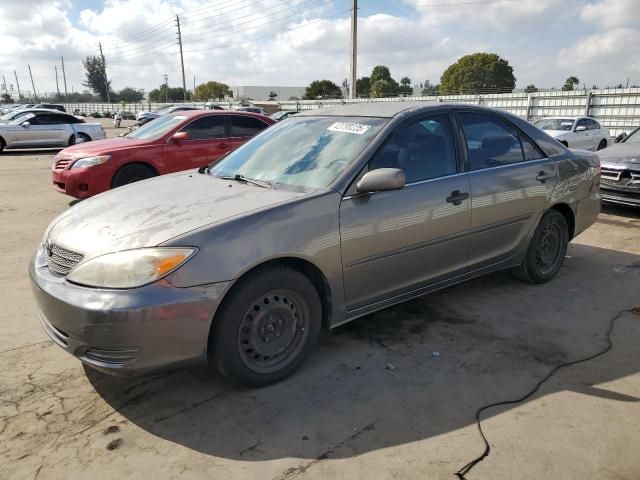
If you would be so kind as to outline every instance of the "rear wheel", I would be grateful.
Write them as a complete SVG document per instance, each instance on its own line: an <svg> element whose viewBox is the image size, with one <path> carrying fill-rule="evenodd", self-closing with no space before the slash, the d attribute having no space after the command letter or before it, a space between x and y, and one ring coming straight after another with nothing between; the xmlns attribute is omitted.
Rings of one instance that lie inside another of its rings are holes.
<svg viewBox="0 0 640 480"><path fill-rule="evenodd" d="M601 150L607 147L607 141L606 139L602 139L598 145L597 150Z"/></svg>
<svg viewBox="0 0 640 480"><path fill-rule="evenodd" d="M91 141L91 137L88 135L82 132L77 132L70 137L69 142L69 146L81 143L83 143Z"/></svg>
<svg viewBox="0 0 640 480"><path fill-rule="evenodd" d="M513 273L517 278L530 283L545 283L555 276L561 267L566 254L569 238L567 221L562 214L555 210L549 210L542 217L535 231L527 251L526 257L522 264L514 269Z"/></svg>
<svg viewBox="0 0 640 480"><path fill-rule="evenodd" d="M236 285L215 319L210 345L210 362L233 383L248 387L259 387L268 385L284 379L298 368L317 339L321 326L321 305L319 296L312 282L302 273L286 267L270 267L251 275Z"/></svg>
<svg viewBox="0 0 640 480"><path fill-rule="evenodd" d="M2 153L6 146L6 145L3 138L1 136L0 139L0 153Z"/></svg>
<svg viewBox="0 0 640 480"><path fill-rule="evenodd" d="M156 175L149 167L139 164L131 164L133 165L128 165L119 170L114 176L112 183L112 188L116 188L125 185L139 181L153 177Z"/></svg>

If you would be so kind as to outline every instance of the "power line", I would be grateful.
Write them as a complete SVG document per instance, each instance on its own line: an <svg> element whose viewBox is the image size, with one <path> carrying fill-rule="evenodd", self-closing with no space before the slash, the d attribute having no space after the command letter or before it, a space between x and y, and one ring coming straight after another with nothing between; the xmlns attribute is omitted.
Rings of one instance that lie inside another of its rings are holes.
<svg viewBox="0 0 640 480"><path fill-rule="evenodd" d="M258 25L254 25L241 29L234 29L234 27L230 27L219 30L216 30L216 34L220 34L222 32L231 32L221 36L224 37L223 38L233 34L241 33L247 31L253 30L264 26L299 16L301 14L314 9L320 6L332 3L332 0L328 0L322 4L314 6L306 10L294 14L288 15L268 21ZM199 37L197 38L191 38L190 40L191 42L203 40L207 39L203 37Z"/></svg>
<svg viewBox="0 0 640 480"><path fill-rule="evenodd" d="M522 0L480 0L482 1L470 2L442 3L434 3L414 4L406 3L401 5L407 6L416 7L435 7L458 6L468 6L489 4L493 4L515 2L519 2Z"/></svg>
<svg viewBox="0 0 640 480"><path fill-rule="evenodd" d="M169 18L169 19L162 22L152 27L141 32L139 32L131 36L127 37L121 38L114 42L107 41L103 44L120 43L128 43L135 39L140 37L148 35L147 34L160 28L172 27L173 17Z"/></svg>
<svg viewBox="0 0 640 480"><path fill-rule="evenodd" d="M266 38L268 38L279 35L281 33L285 33L302 28L304 28L310 25L339 16L343 14L351 11L351 9L347 9L336 13L327 17L320 18L316 20L294 27L287 29L282 32L278 32L253 38L242 42L237 42L230 44L235 46L249 43ZM207 48L192 50L185 50L184 53L193 53L197 52L214 50L223 48L227 48L230 46L228 45L223 45L215 46Z"/></svg>

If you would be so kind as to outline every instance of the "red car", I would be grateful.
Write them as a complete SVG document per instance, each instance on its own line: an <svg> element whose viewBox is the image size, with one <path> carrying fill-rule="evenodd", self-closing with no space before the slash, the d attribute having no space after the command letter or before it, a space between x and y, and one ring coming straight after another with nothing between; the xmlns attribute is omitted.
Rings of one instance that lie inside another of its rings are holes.
<svg viewBox="0 0 640 480"><path fill-rule="evenodd" d="M205 166L211 163L275 122L267 116L248 112L224 111L198 111L177 112L163 116L122 137L79 144L62 150L56 157L52 170L54 188L58 191L77 198L86 198L116 187L155 176Z"/></svg>

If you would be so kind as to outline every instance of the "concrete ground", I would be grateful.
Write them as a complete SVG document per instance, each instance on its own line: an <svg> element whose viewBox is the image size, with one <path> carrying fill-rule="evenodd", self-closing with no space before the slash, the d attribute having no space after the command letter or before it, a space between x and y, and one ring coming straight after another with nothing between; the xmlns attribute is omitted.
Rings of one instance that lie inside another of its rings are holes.
<svg viewBox="0 0 640 480"><path fill-rule="evenodd" d="M503 273L493 274L372 315L323 336L316 349L298 373L280 384L260 390L237 390L203 368L130 379L113 378L86 369L47 339L37 319L26 271L28 262L48 223L72 201L50 188L50 167L55 151L40 150L0 154L0 263L0 299L0 479L226 479L455 478L453 473L484 450L474 422L475 410L484 404L521 396L554 366L603 349L610 320L618 311L640 305L640 214L629 210L607 208L593 227L572 242L561 274L547 285L534 286L522 283ZM482 424L492 446L491 454L468 475L468 479L639 479L640 462L640 317L627 313L621 316L612 335L614 348L602 357L561 371L524 403L485 411Z"/></svg>

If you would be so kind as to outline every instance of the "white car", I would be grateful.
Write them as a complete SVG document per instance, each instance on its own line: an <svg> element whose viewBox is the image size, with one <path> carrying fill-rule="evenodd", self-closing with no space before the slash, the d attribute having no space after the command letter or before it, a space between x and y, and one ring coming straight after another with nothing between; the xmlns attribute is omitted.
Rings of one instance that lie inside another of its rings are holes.
<svg viewBox="0 0 640 480"><path fill-rule="evenodd" d="M589 117L547 117L533 123L534 125L559 141L569 148L574 148L594 151L606 148L610 139L610 133L608 129L602 128L599 122Z"/></svg>
<svg viewBox="0 0 640 480"><path fill-rule="evenodd" d="M87 123L82 119L66 113L49 111L32 113L24 116L20 116L6 124L0 124L0 153L6 148L29 148L66 147L78 143L107 138L101 123Z"/></svg>

